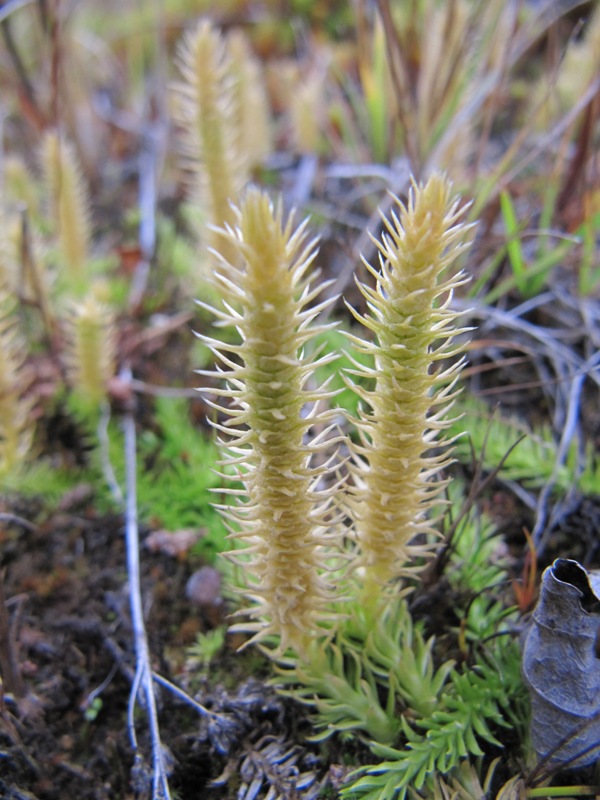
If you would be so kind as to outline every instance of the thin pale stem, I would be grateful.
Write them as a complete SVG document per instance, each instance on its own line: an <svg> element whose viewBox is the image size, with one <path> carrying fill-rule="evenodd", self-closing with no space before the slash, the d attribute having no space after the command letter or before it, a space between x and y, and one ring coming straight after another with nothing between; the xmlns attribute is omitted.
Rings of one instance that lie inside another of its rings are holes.
<svg viewBox="0 0 600 800"><path fill-rule="evenodd" d="M139 203L140 215L139 238L141 255L133 277L129 298L129 309L135 309L140 305L146 289L155 248L156 237L157 176L163 148L163 132L164 126L159 122L145 131L142 138L142 146L139 159L140 180L139 185Z"/></svg>
<svg viewBox="0 0 600 800"><path fill-rule="evenodd" d="M103 404L97 427L97 435L99 447L99 455L102 471L112 496L114 500L120 507L124 507L124 497L115 475L113 467L110 458L108 427L110 420L110 407L108 403Z"/></svg>
<svg viewBox="0 0 600 800"><path fill-rule="evenodd" d="M220 715L211 711L204 706L175 684L157 673L153 673L152 676L154 681L165 688L181 700L189 705L197 711L202 716L208 717L213 720L225 719Z"/></svg>
<svg viewBox="0 0 600 800"><path fill-rule="evenodd" d="M130 696L129 711L129 728L133 746L136 750L135 729L133 719L133 710L137 698L138 688L142 691L145 701L145 708L148 720L152 751L153 781L152 796L153 800L170 800L170 796L163 748L160 737L157 708L153 685L153 675L150 660L150 655L143 613L140 574L139 547L139 535L137 511L136 452L136 437L135 422L132 411L128 411L123 415L124 446L126 481L125 530L132 627L133 627L136 662L136 672ZM130 370L124 367L120 376L124 382L129 382L131 378Z"/></svg>

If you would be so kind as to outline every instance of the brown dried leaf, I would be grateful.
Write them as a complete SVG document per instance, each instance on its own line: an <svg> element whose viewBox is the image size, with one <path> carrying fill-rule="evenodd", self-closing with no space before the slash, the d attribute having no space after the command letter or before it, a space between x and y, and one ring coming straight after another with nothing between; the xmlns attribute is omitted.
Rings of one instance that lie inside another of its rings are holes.
<svg viewBox="0 0 600 800"><path fill-rule="evenodd" d="M600 754L600 659L597 647L600 627L600 576L588 572L574 560L558 559L543 573L540 597L525 639L523 657L523 675L530 692L532 705L531 737L533 746L540 757L546 757L550 766L582 767L594 763Z"/></svg>

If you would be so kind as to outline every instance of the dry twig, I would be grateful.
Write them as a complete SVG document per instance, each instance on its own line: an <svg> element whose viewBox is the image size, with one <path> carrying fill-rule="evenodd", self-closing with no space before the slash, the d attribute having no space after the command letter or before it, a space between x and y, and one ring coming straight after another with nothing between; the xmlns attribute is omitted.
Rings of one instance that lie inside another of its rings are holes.
<svg viewBox="0 0 600 800"><path fill-rule="evenodd" d="M123 417L126 483L125 514L126 545L131 613L136 659L136 670L130 696L128 715L128 727L131 743L138 759L139 755L134 718L134 709L140 690L144 697L152 747L152 800L170 800L165 752L160 737L152 668L143 612L140 575L139 546L139 535L137 510L136 457L136 437L135 422L132 410L127 410ZM130 370L124 368L120 376L124 382L129 382L131 378Z"/></svg>

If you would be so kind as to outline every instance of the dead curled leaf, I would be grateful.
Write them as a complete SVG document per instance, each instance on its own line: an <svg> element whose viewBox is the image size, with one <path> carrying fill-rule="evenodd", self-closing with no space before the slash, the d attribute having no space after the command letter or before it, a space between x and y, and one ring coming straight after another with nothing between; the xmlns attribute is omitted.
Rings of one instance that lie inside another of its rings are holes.
<svg viewBox="0 0 600 800"><path fill-rule="evenodd" d="M531 733L532 743L540 758L545 757L550 766L582 767L594 763L600 755L600 658L598 652L598 633L600 629L600 575L588 572L575 560L558 559L543 573L540 597L524 642L523 657L523 675L530 692L532 708Z"/></svg>

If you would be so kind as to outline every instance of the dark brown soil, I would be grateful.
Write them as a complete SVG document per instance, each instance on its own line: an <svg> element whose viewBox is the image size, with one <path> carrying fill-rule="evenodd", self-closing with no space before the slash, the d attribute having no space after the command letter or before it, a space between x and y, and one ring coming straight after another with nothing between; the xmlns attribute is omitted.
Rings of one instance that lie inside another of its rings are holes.
<svg viewBox="0 0 600 800"><path fill-rule="evenodd" d="M6 676L0 712L0 798L50 800L113 800L150 797L150 748L145 714L138 701L134 717L140 757L135 763L127 728L127 711L134 668L122 517L115 515L99 517L86 510L44 516L42 510L20 504L9 511L37 521L34 530L12 522L0 531L9 642L4 645L4 658L14 662L10 677ZM311 772L315 789L324 774L315 746L295 750L287 768L278 767L279 756L304 738L303 712L277 696L260 678L266 673L257 653L246 656L225 652L209 676L186 661L186 650L200 630L210 624L185 596L185 584L196 565L188 556L185 561L144 550L142 558L144 603L150 646L156 672L184 687L207 707L222 713L221 722L208 724L197 712L162 687L157 691L162 739L172 766L170 785L174 795L182 799L231 797L229 783L240 784L246 776L251 780L274 765L288 797L297 796L287 775Z"/></svg>

